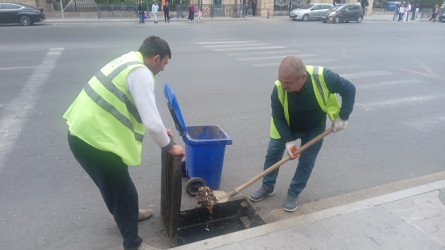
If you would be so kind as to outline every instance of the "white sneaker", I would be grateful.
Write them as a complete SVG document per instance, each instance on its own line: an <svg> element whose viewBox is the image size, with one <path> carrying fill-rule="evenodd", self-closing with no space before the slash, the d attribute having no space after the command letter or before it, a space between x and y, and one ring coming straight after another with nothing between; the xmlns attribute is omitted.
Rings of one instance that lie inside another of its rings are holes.
<svg viewBox="0 0 445 250"><path fill-rule="evenodd" d="M151 211L153 210L147 209L139 209L138 217L138 221L146 220L147 219L151 217L153 212Z"/></svg>
<svg viewBox="0 0 445 250"><path fill-rule="evenodd" d="M148 245L143 242L142 242L140 246L139 245L138 250L160 250L160 249L153 247L152 247Z"/></svg>

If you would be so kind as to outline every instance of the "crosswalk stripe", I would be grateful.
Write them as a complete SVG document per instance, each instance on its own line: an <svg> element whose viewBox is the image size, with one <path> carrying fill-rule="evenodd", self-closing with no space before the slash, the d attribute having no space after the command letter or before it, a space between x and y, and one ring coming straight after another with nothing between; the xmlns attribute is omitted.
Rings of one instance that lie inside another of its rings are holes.
<svg viewBox="0 0 445 250"><path fill-rule="evenodd" d="M250 44L251 43L247 44L231 44L215 45L207 45L203 47L208 48L225 48L230 47L228 48L235 47L252 46L260 46L269 45L269 43L254 43Z"/></svg>
<svg viewBox="0 0 445 250"><path fill-rule="evenodd" d="M257 41L209 41L207 42L197 42L196 44L202 45L209 44L230 44L247 43L253 43Z"/></svg>
<svg viewBox="0 0 445 250"><path fill-rule="evenodd" d="M252 55L263 55L268 54L285 53L290 53L294 54L300 52L297 50L276 50L272 51L262 51L256 52L238 53L231 53L226 55L229 56L242 56L247 55L245 56Z"/></svg>
<svg viewBox="0 0 445 250"><path fill-rule="evenodd" d="M376 70L378 71L368 71L351 73L345 74L341 74L341 76L349 80L350 79L365 78L369 77L382 76L390 75L394 74L392 72L384 71Z"/></svg>
<svg viewBox="0 0 445 250"><path fill-rule="evenodd" d="M412 120L406 121L402 121L401 123L406 126L410 127L423 132L431 131L433 129L439 126L443 128L443 123L445 123L445 115L439 115L441 116L427 117L419 117L419 119Z"/></svg>
<svg viewBox="0 0 445 250"><path fill-rule="evenodd" d="M417 83L423 83L424 81L417 79L399 79L401 80L386 81L373 83L371 84L364 84L356 85L357 88L362 89L374 88L378 87L389 86L398 84Z"/></svg>
<svg viewBox="0 0 445 250"><path fill-rule="evenodd" d="M331 69L337 71L343 70L352 69L360 67L362 67L362 66L355 64L344 65L338 64L340 65L331 65L333 66L326 65L325 67L329 69Z"/></svg>
<svg viewBox="0 0 445 250"><path fill-rule="evenodd" d="M0 148L0 175L6 165L6 158L13 149L16 142L21 134L27 120L32 113L36 102L40 98L39 93L44 86L48 81L49 76L54 69L58 60L64 49L65 48L51 48L44 57L40 65L36 67L16 97L4 107L3 113L0 122Z"/></svg>
<svg viewBox="0 0 445 250"><path fill-rule="evenodd" d="M392 99L384 101L365 104L361 103L356 103L355 106L362 108L367 111L372 111L376 110L380 108L394 107L402 105L411 104L423 103L432 100L445 98L445 95L436 95L434 96L431 95L427 96L417 96L400 98L396 99Z"/></svg>
<svg viewBox="0 0 445 250"><path fill-rule="evenodd" d="M324 58L320 58L316 59L312 58L308 59L304 58L300 58L305 62L306 65L317 65L322 66L329 62L335 61L333 60L335 59Z"/></svg>
<svg viewBox="0 0 445 250"><path fill-rule="evenodd" d="M287 56L285 55L279 55L275 56L261 57L255 57L243 58L239 58L236 60L241 61L251 61L258 60L275 59L285 59L283 58ZM316 56L318 55L312 54L306 54L303 56L308 57Z"/></svg>
<svg viewBox="0 0 445 250"><path fill-rule="evenodd" d="M257 67L271 67L276 66L277 68L280 64L280 62L276 62L274 63L269 63L257 64L253 64L250 66Z"/></svg>
<svg viewBox="0 0 445 250"><path fill-rule="evenodd" d="M38 66L24 66L20 67L4 67L0 68L0 70L12 70L27 69L35 68Z"/></svg>
<svg viewBox="0 0 445 250"><path fill-rule="evenodd" d="M262 47L258 47L236 48L217 49L215 49L213 50L219 52L224 51L234 51L251 50L258 50L275 49L286 48L283 46L264 46Z"/></svg>

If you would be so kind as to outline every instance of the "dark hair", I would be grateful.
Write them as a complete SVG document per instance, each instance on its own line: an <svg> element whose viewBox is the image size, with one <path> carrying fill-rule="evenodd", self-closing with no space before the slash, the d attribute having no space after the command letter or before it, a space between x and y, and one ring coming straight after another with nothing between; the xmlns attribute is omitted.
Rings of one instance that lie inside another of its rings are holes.
<svg viewBox="0 0 445 250"><path fill-rule="evenodd" d="M144 57L149 58L153 57L157 55L160 55L161 59L167 56L171 59L171 51L169 46L167 42L163 39L157 36L148 36L143 42L139 49L139 51Z"/></svg>

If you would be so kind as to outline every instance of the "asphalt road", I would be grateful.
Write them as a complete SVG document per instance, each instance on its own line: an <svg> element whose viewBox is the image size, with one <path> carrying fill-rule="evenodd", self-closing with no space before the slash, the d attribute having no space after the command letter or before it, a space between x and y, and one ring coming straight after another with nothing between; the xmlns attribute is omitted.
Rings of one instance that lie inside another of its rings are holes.
<svg viewBox="0 0 445 250"><path fill-rule="evenodd" d="M234 22L205 22L199 25L180 22L166 24L110 23L45 23L30 27L2 26L0 38L0 234L2 249L107 249L121 245L120 235L96 187L72 156L66 141L67 128L61 116L91 76L105 63L130 50L137 50L144 38L150 35L159 35L169 42L173 55L164 72L157 76L157 104L167 127L175 127L163 96L163 85L168 82L175 91L187 125L220 125L233 140L233 145L227 146L220 190L230 191L261 172L268 141L270 114L270 95L276 79L279 62L287 55L299 56L308 64L325 66L351 80L357 87L356 104L346 131L327 136L308 185L299 198L299 206L334 199L348 193L361 192L365 196L382 186L384 192L411 180L435 179L444 169L445 112L441 105L445 99L444 24L423 22L374 22L335 24L293 22L286 19L260 19ZM130 172L139 192L141 206L155 210L153 218L140 224L140 234L151 246L168 247L160 217L160 149L147 137L144 143L143 162L140 167L131 167ZM296 161L281 167L276 195L256 204L262 214L271 221L281 219L280 214ZM189 209L197 205L194 199L184 195L182 209ZM239 194L246 196L260 186L259 182ZM184 146L182 139L177 135L176 142Z"/></svg>

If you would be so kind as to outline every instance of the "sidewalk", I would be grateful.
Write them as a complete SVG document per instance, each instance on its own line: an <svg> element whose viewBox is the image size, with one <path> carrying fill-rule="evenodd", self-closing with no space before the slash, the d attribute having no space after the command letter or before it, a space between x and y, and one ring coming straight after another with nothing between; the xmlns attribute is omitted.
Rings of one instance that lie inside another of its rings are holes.
<svg viewBox="0 0 445 250"><path fill-rule="evenodd" d="M445 179L427 184L345 205L339 206L277 222L197 242L174 248L179 250L214 249L222 250L259 249L344 249L406 249L445 249Z"/></svg>
<svg viewBox="0 0 445 250"><path fill-rule="evenodd" d="M138 17L131 17L115 18L105 17L100 19L96 16L66 16L63 18L60 16L48 16L45 22L48 23L73 23L96 22L131 22L138 23L139 21ZM261 20L265 21L270 20L290 20L288 16L273 16L268 19L265 17L254 16L256 17L248 16L246 18L240 17L241 18L225 17L213 17L215 18L205 17L203 18L203 22L222 21L256 21ZM389 14L381 15L377 14L375 15L368 15L364 17L364 22L371 21L389 21L393 22L393 14L387 15ZM178 22L182 22L187 23L189 19L183 18L173 18L169 21L173 23ZM152 17L146 20L146 24L153 24L153 19ZM407 22L421 22L428 21L427 19L421 20L419 19L414 21L410 20ZM158 17L158 22L163 24L164 18Z"/></svg>

